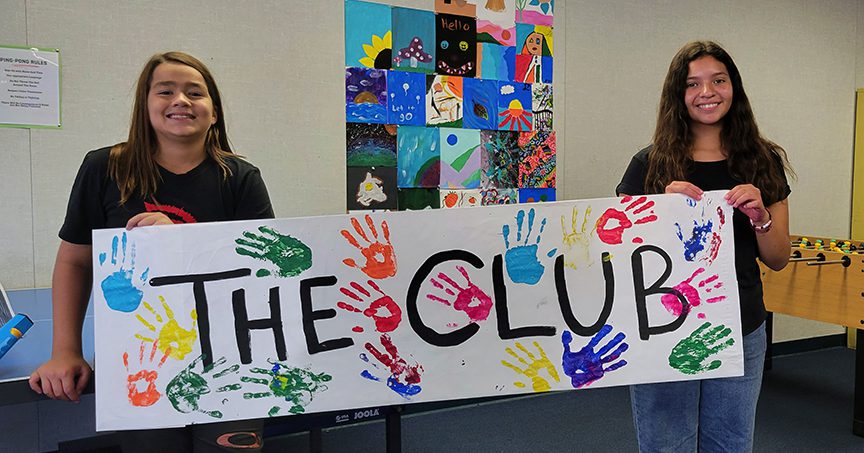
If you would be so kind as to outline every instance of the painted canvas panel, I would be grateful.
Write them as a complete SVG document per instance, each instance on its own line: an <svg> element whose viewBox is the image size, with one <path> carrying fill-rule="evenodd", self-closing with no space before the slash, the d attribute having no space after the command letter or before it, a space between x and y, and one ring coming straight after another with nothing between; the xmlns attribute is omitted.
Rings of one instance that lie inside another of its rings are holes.
<svg viewBox="0 0 864 453"><path fill-rule="evenodd" d="M425 125L426 121L426 74L387 70L387 84L389 96L388 104L388 123L400 125Z"/></svg>
<svg viewBox="0 0 864 453"><path fill-rule="evenodd" d="M507 204L514 204L518 203L518 189L504 189L490 188L490 189L481 189L482 198L481 203L483 206L487 206Z"/></svg>
<svg viewBox="0 0 864 453"><path fill-rule="evenodd" d="M519 137L520 158L519 177L519 188L556 188L556 144L554 131L532 131L521 133Z"/></svg>
<svg viewBox="0 0 864 453"><path fill-rule="evenodd" d="M553 26L554 0L516 0L516 21L520 23L525 23L548 26Z"/></svg>
<svg viewBox="0 0 864 453"><path fill-rule="evenodd" d="M498 90L498 83L494 80L487 80L471 78L463 78L464 88L464 102L463 127L472 129L497 130Z"/></svg>
<svg viewBox="0 0 864 453"><path fill-rule="evenodd" d="M462 0L434 0L434 11L437 13L442 13L472 17L476 17L477 13L476 1Z"/></svg>
<svg viewBox="0 0 864 453"><path fill-rule="evenodd" d="M397 127L393 125L354 123L346 123L346 132L347 166L352 167L384 166L393 167L397 164L396 145L396 138Z"/></svg>
<svg viewBox="0 0 864 453"><path fill-rule="evenodd" d="M482 192L478 189L441 189L440 194L440 207L445 209L467 207L471 207L482 206Z"/></svg>
<svg viewBox="0 0 864 453"><path fill-rule="evenodd" d="M532 102L533 124L533 129L538 130L553 130L553 87L551 84L539 83L532 84Z"/></svg>
<svg viewBox="0 0 864 453"><path fill-rule="evenodd" d="M516 48L512 46L503 46L487 43L478 43L477 63L478 69L476 77L489 80L510 81L515 81L515 64Z"/></svg>
<svg viewBox="0 0 864 453"><path fill-rule="evenodd" d="M481 162L480 151L480 131L468 129L440 128L441 162L441 175L440 188L459 188L468 189L480 187Z"/></svg>
<svg viewBox="0 0 864 453"><path fill-rule="evenodd" d="M533 55L516 55L515 80L525 83L552 83L553 79L553 57L544 57Z"/></svg>
<svg viewBox="0 0 864 453"><path fill-rule="evenodd" d="M522 55L549 56L553 56L553 35L551 27L536 25L518 23L516 26L516 36L518 53Z"/></svg>
<svg viewBox="0 0 864 453"><path fill-rule="evenodd" d="M498 130L529 131L532 129L532 100L531 85L529 84L514 82L499 82L499 91Z"/></svg>
<svg viewBox="0 0 864 453"><path fill-rule="evenodd" d="M387 105L388 99L386 77L386 71L377 69L361 68L346 68L346 118L348 122L371 123L386 123L387 117Z"/></svg>
<svg viewBox="0 0 864 453"><path fill-rule="evenodd" d="M347 207L348 211L357 210L387 209L396 210L397 204L396 167L348 167L346 180L347 194Z"/></svg>
<svg viewBox="0 0 864 453"><path fill-rule="evenodd" d="M437 128L402 126L397 130L397 148L398 188L415 188L419 187L432 188L438 188L440 181L440 148L439 144L440 134Z"/></svg>
<svg viewBox="0 0 864 453"><path fill-rule="evenodd" d="M404 71L430 73L434 72L435 64L435 16L433 12L401 7L392 7L392 14L393 40L392 69Z"/></svg>
<svg viewBox="0 0 864 453"><path fill-rule="evenodd" d="M437 14L436 19L436 68L435 72L439 74L468 77L474 77L476 73L477 51L476 18L445 14Z"/></svg>
<svg viewBox="0 0 864 453"><path fill-rule="evenodd" d="M492 188L518 188L520 153L518 143L519 133L512 131L481 131L481 187L485 189Z"/></svg>
<svg viewBox="0 0 864 453"><path fill-rule="evenodd" d="M519 203L551 202L556 201L556 188L524 188L522 189L518 189L519 195Z"/></svg>
<svg viewBox="0 0 864 453"><path fill-rule="evenodd" d="M426 123L430 126L453 127L462 127L463 119L463 78L457 76L427 75L426 112Z"/></svg>
<svg viewBox="0 0 864 453"><path fill-rule="evenodd" d="M389 5L351 0L345 0L345 67L361 67L383 69L389 69L391 65L392 46L391 21L391 13Z"/></svg>
<svg viewBox="0 0 864 453"><path fill-rule="evenodd" d="M515 8L516 0L487 0L477 8L477 24L478 42L491 43L507 46L514 46L516 41L515 32Z"/></svg>
<svg viewBox="0 0 864 453"><path fill-rule="evenodd" d="M416 188L400 188L398 191L398 211L413 210L438 209L440 206L440 195L438 189Z"/></svg>

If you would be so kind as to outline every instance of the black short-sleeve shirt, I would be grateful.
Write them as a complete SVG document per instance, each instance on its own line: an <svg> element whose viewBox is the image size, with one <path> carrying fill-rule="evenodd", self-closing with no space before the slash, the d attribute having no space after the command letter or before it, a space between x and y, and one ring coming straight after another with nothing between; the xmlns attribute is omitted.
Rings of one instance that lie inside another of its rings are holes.
<svg viewBox="0 0 864 453"><path fill-rule="evenodd" d="M178 175L159 167L162 180L155 195L151 199L145 200L137 196L132 197L123 205L119 205L120 193L117 184L108 176L108 162L110 146L87 153L73 185L64 222L59 233L60 238L68 242L78 244L92 244L92 230L97 229L124 227L130 218L142 212L163 212L176 223L186 223L273 218L274 214L266 187L257 168L239 157L230 157L225 161L233 173L225 180L223 171L215 161L209 158L187 173Z"/></svg>
<svg viewBox="0 0 864 453"><path fill-rule="evenodd" d="M766 318L766 311L764 305L760 269L756 260L759 255L756 237L747 216L736 209L733 215L733 225L735 245L735 265L738 282L743 334L747 334L759 327ZM705 191L716 190L727 190L744 183L732 177L729 171L726 160L711 162L692 162L685 179ZM649 146L636 154L632 159L620 182L616 188L616 194L642 195L646 193L644 184L647 175ZM766 206L785 199L792 192L787 183L783 195L779 200L763 200ZM777 161L781 174L785 176L781 161Z"/></svg>

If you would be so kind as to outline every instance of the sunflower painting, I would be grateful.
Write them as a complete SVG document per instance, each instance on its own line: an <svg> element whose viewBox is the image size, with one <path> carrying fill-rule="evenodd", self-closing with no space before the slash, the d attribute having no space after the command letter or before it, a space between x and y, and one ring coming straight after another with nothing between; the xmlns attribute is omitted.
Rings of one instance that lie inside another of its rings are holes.
<svg viewBox="0 0 864 453"><path fill-rule="evenodd" d="M345 7L345 67L362 67L380 69L390 69L392 57L392 23L391 10L388 5L364 2L352 0L346 0Z"/></svg>

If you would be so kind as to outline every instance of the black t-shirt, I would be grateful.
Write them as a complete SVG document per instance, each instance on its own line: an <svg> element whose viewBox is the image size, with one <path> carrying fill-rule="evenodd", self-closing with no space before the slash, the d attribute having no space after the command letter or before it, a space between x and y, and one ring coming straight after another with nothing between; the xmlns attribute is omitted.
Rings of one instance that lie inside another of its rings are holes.
<svg viewBox="0 0 864 453"><path fill-rule="evenodd" d="M117 183L108 176L108 163L110 147L88 152L85 157L73 185L64 222L59 234L60 238L68 242L78 244L92 244L92 230L97 229L124 227L130 218L142 212L163 212L176 223L186 223L273 218L274 214L266 187L257 168L251 164L237 157L230 157L225 161L233 173L226 179L218 164L209 157L195 168L184 174L178 175L159 167L162 180L155 195L151 199L145 200L137 196L130 197L124 205L119 205L120 193Z"/></svg>
<svg viewBox="0 0 864 453"><path fill-rule="evenodd" d="M756 237L747 216L736 209L733 215L733 224L735 247L735 265L738 282L743 334L747 335L759 327L766 318L766 311L764 305L760 269L756 260L759 255ZM727 190L744 183L735 179L730 175L726 160L711 162L692 162L685 179L705 191L718 190ZM616 194L644 195L646 191L644 185L647 173L649 146L636 154L632 159L620 182L616 188ZM767 206L787 198L791 191L787 183L782 197L777 200L764 199L763 203ZM778 160L781 174L785 177L781 162Z"/></svg>

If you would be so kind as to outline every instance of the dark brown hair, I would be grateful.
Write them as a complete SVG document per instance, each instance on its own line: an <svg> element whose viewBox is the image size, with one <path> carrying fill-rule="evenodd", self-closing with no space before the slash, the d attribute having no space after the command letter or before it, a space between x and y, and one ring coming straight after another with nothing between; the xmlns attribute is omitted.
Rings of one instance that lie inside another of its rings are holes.
<svg viewBox="0 0 864 453"><path fill-rule="evenodd" d="M684 99L690 62L709 55L725 65L732 85L733 100L729 110L722 120L721 143L727 154L727 163L732 177L758 187L767 203L777 201L784 197L785 181L780 169L794 175L789 165L785 150L775 143L762 137L759 131L737 67L729 54L719 45L710 41L696 41L687 44L680 49L671 62L662 90L652 148L649 154L645 188L648 193L663 193L667 184L675 180L684 180L688 166L692 163L690 152L693 141L689 115Z"/></svg>
<svg viewBox="0 0 864 453"><path fill-rule="evenodd" d="M213 105L216 122L208 130L205 145L205 151L221 168L226 179L231 173L225 159L233 155L227 134L220 94L214 78L209 70L201 61L190 55L182 52L173 51L154 55L144 66L138 78L128 138L126 142L119 143L111 149L108 169L109 175L117 184L120 191L120 205L124 204L130 197L137 195L143 198L151 198L157 190L161 178L154 157L157 150L157 141L155 132L149 118L148 105L148 98L153 73L160 64L171 63L186 65L198 71L203 77Z"/></svg>

